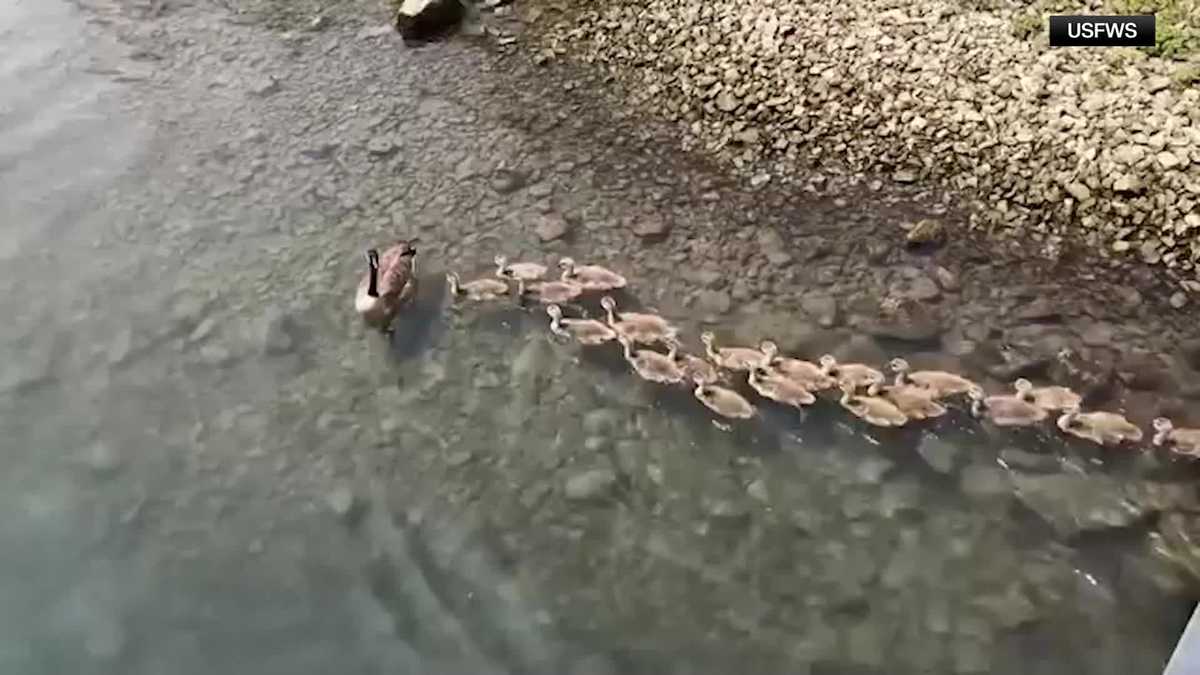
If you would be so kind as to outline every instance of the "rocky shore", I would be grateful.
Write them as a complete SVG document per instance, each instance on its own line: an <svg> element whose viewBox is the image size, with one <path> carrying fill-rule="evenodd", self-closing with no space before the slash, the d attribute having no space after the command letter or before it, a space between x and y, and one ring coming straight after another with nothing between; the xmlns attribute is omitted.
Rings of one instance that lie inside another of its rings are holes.
<svg viewBox="0 0 1200 675"><path fill-rule="evenodd" d="M1054 258L1075 241L1105 258L1139 260L1163 268L1181 290L1172 303L1181 308L1200 287L1196 274L1200 253L1200 95L1195 55L1175 61L1151 57L1132 49L1049 49L1035 9L1023 2L965 3L925 0L900 4L887 0L838 3L667 0L566 3L530 0L517 8L531 25L528 35L543 62L561 58L600 66L633 105L678 122L690 146L721 155L749 174L752 185L816 173L817 188L829 174L941 188L966 197L968 227L1028 243L1028 250Z"/></svg>

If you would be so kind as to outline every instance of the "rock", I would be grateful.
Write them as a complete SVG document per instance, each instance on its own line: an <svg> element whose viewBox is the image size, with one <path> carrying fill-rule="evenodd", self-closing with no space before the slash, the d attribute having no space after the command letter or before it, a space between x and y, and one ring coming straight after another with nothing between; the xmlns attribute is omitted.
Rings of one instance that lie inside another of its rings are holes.
<svg viewBox="0 0 1200 675"><path fill-rule="evenodd" d="M935 275L938 283L943 290L951 292L955 292L959 290L960 286L958 278L952 271L939 265L935 270Z"/></svg>
<svg viewBox="0 0 1200 675"><path fill-rule="evenodd" d="M1164 151L1157 154L1155 158L1162 167L1164 169L1169 170L1179 166L1182 162L1177 155L1169 151Z"/></svg>
<svg viewBox="0 0 1200 675"><path fill-rule="evenodd" d="M543 215L538 217L536 225L534 229L535 233L542 242L548 242L557 240L566 236L569 230L569 226L565 219L557 215Z"/></svg>
<svg viewBox="0 0 1200 675"><path fill-rule="evenodd" d="M816 319L819 325L826 328L836 326L838 317L838 306L835 298L828 295L806 295L801 301L801 309L808 315Z"/></svg>
<svg viewBox="0 0 1200 675"><path fill-rule="evenodd" d="M855 471L855 477L859 481L871 484L878 484L882 479L895 465L893 461L880 457L875 457L865 459L858 464Z"/></svg>
<svg viewBox="0 0 1200 675"><path fill-rule="evenodd" d="M93 474L103 477L107 477L116 473L123 464L121 456L109 444L97 441L80 452L79 459Z"/></svg>
<svg viewBox="0 0 1200 675"><path fill-rule="evenodd" d="M1091 190L1085 185L1079 182L1072 182L1065 187L1066 191L1079 202L1087 201L1091 196Z"/></svg>
<svg viewBox="0 0 1200 675"><path fill-rule="evenodd" d="M632 226L632 230L635 235L643 239L652 240L658 240L666 237L669 232L670 228L665 219L660 216L655 215L639 218Z"/></svg>
<svg viewBox="0 0 1200 675"><path fill-rule="evenodd" d="M1015 448L1009 447L1001 450L999 456L1004 465L1009 467L1041 472L1056 471L1060 468L1061 463L1058 457L1054 455L1043 455L1029 452Z"/></svg>
<svg viewBox="0 0 1200 675"><path fill-rule="evenodd" d="M1013 474L1013 480L1017 498L1027 507L1042 517L1061 537L1072 537L1083 532L1126 527L1138 521L1147 514L1147 509L1130 501L1118 481L1108 476L1069 474L1047 475L1031 475Z"/></svg>
<svg viewBox="0 0 1200 675"><path fill-rule="evenodd" d="M491 186L493 190L502 195L510 194L522 188L526 182L526 177L523 173L507 169L501 169L496 171L491 180Z"/></svg>
<svg viewBox="0 0 1200 675"><path fill-rule="evenodd" d="M749 496L760 502L765 503L769 502L769 493L765 483L761 478L757 478L747 485L746 491Z"/></svg>
<svg viewBox="0 0 1200 675"><path fill-rule="evenodd" d="M515 390L513 398L513 402L527 408L537 404L546 382L547 371L552 356L545 338L540 335L533 335L525 344L510 364L510 371Z"/></svg>
<svg viewBox="0 0 1200 675"><path fill-rule="evenodd" d="M368 140L366 147L368 153L374 156L379 157L387 156L393 154L397 149L391 137L384 135L377 135Z"/></svg>
<svg viewBox="0 0 1200 675"><path fill-rule="evenodd" d="M717 97L715 103L718 109L727 113L732 112L737 109L740 104L737 98L728 91L722 91Z"/></svg>
<svg viewBox="0 0 1200 675"><path fill-rule="evenodd" d="M911 317L888 320L875 320L864 323L863 330L875 337L918 343L930 342L938 339L942 332L942 327L939 321L932 317Z"/></svg>
<svg viewBox="0 0 1200 675"><path fill-rule="evenodd" d="M252 82L249 87L249 92L253 95L259 97L267 97L273 95L281 90L281 84L279 80L273 76L268 75L257 79Z"/></svg>
<svg viewBox="0 0 1200 675"><path fill-rule="evenodd" d="M931 434L925 434L922 439L917 449L919 454L923 457L929 466L939 473L947 474L953 471L959 451L958 447Z"/></svg>
<svg viewBox="0 0 1200 675"><path fill-rule="evenodd" d="M619 412L610 408L600 408L586 412L583 418L583 431L590 436L614 437L620 433L623 425L623 418Z"/></svg>
<svg viewBox="0 0 1200 675"><path fill-rule="evenodd" d="M351 487L343 484L332 489L326 496L326 502L334 514L348 523L355 521L362 510L363 503L355 494Z"/></svg>
<svg viewBox="0 0 1200 675"><path fill-rule="evenodd" d="M917 179L917 173L909 169L901 169L893 172L893 180L900 183L914 183Z"/></svg>
<svg viewBox="0 0 1200 675"><path fill-rule="evenodd" d="M445 458L446 465L449 467L458 467L467 463L473 459L473 453L468 450L459 450L448 453Z"/></svg>
<svg viewBox="0 0 1200 675"><path fill-rule="evenodd" d="M905 239L906 243L911 246L930 245L939 245L943 243L946 237L946 228L942 221L934 219L922 219L908 227Z"/></svg>
<svg viewBox="0 0 1200 675"><path fill-rule="evenodd" d="M292 352L296 347L301 335L301 329L297 322L289 315L278 310L267 310L261 320L259 336L259 342L263 353L269 355L280 355Z"/></svg>
<svg viewBox="0 0 1200 675"><path fill-rule="evenodd" d="M728 313L732 306L732 300L727 292L706 289L702 290L697 293L697 305L700 311L705 314L720 315Z"/></svg>
<svg viewBox="0 0 1200 675"><path fill-rule="evenodd" d="M465 5L459 0L404 0L397 12L395 19L395 26L405 40L424 40L442 34L458 25L465 16Z"/></svg>
<svg viewBox="0 0 1200 675"><path fill-rule="evenodd" d="M1175 309L1182 309L1187 304L1188 298L1182 291L1178 291L1170 296L1169 301L1170 306Z"/></svg>
<svg viewBox="0 0 1200 675"><path fill-rule="evenodd" d="M890 636L885 632L884 626L877 621L867 620L858 624L851 629L848 636L848 655L851 661L857 665L872 668L878 668L882 666L886 659L888 647L891 642Z"/></svg>
<svg viewBox="0 0 1200 675"><path fill-rule="evenodd" d="M358 39L362 40L381 37L391 34L395 31L395 27L391 25L382 24L384 25L368 26L360 29L356 35Z"/></svg>
<svg viewBox="0 0 1200 675"><path fill-rule="evenodd" d="M964 469L960 481L960 490L969 497L984 499L1009 494L1012 489L1011 480L1007 472L997 466L985 465L971 465Z"/></svg>
<svg viewBox="0 0 1200 675"><path fill-rule="evenodd" d="M1085 345L1092 347L1105 347L1112 344L1114 337L1114 328L1109 324L1101 322L1095 322L1088 326L1080 335L1081 339Z"/></svg>
<svg viewBox="0 0 1200 675"><path fill-rule="evenodd" d="M568 500L581 501L603 498L610 494L616 483L617 477L615 472L610 468L595 468L582 471L567 478L564 487L564 495Z"/></svg>
<svg viewBox="0 0 1200 675"><path fill-rule="evenodd" d="M1018 583L1012 583L1003 594L981 596L974 599L971 603L982 610L991 618L994 623L1007 630L1018 628L1039 618L1039 614L1035 605L1023 591Z"/></svg>
<svg viewBox="0 0 1200 675"><path fill-rule="evenodd" d="M923 275L907 281L899 285L896 292L900 296L909 298L916 301L923 302L929 302L937 299L941 296L941 292L936 282L927 276Z"/></svg>

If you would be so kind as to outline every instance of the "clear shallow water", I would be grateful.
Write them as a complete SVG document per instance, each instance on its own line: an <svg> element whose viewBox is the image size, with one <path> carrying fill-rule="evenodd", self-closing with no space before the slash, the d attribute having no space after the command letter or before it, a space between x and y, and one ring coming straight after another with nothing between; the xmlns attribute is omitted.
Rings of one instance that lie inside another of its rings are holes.
<svg viewBox="0 0 1200 675"><path fill-rule="evenodd" d="M930 426L883 433L857 424L826 400L803 415L767 408L763 419L721 433L688 394L634 381L612 349L584 350L548 340L544 316L504 306L446 309L438 274L444 267L485 272L492 253L543 255L521 223L535 214L515 208L500 224L475 222L496 196L480 197L463 179L435 188L423 181L552 152L451 98L405 98L402 77L377 63L329 76L400 99L359 115L345 99L317 100L324 81L287 80L300 99L261 111L246 103L264 71L285 74L289 47L253 28L232 27L200 10L168 18L157 40L180 47L180 61L141 90L86 71L129 51L92 30L68 5L19 3L5 8L5 85L41 73L46 87L5 86L0 151L6 227L0 457L0 672L9 673L496 673L961 672L1064 673L1157 672L1186 619L1188 588L1150 551L1142 525L1111 533L1047 520L1079 503L1083 516L1102 520L1109 504L1082 486L1078 500L1030 509L1013 493L1037 476L1179 477L1180 469L1106 456L1038 434L990 433L960 413ZM347 315L362 242L389 238L398 229L420 229L428 254L420 313L392 346L370 335ZM405 113L413 126L396 131L397 154L371 163L353 157L335 169L308 157L327 143L366 144L376 116ZM663 303L664 277L633 268L639 298L683 319L682 308ZM356 63L371 56L350 33L304 49ZM605 235L591 230L558 250L586 259ZM478 73L479 55L448 46L441 57ZM596 191L564 198L619 203L625 193ZM383 186L401 181L415 186L399 201ZM463 119L470 127L479 151L462 148Z"/></svg>

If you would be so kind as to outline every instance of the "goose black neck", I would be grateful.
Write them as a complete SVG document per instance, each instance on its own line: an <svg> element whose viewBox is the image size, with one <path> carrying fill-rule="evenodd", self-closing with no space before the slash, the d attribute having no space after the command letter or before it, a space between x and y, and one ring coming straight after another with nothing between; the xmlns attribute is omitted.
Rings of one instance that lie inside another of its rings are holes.
<svg viewBox="0 0 1200 675"><path fill-rule="evenodd" d="M378 298L378 291L377 287L378 277L378 267L372 259L369 264L368 286L367 293L368 296L374 298Z"/></svg>

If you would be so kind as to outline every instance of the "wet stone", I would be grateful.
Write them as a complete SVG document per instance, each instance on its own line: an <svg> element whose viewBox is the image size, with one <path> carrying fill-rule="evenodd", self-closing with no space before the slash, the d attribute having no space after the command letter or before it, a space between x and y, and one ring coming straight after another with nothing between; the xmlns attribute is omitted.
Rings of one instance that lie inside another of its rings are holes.
<svg viewBox="0 0 1200 675"><path fill-rule="evenodd" d="M1027 476L1016 473L1013 477L1017 498L1028 508L1039 515L1062 536L1069 537L1082 532L1130 526L1146 514L1145 508L1130 501L1118 481L1108 476L1067 474Z"/></svg>
<svg viewBox="0 0 1200 675"><path fill-rule="evenodd" d="M557 215L543 215L538 217L534 230L538 238L543 242L548 242L560 239L567 235L569 230L569 226L565 219Z"/></svg>
<svg viewBox="0 0 1200 675"><path fill-rule="evenodd" d="M753 481L747 485L746 490L748 495L758 501L765 503L769 502L769 494L765 482L760 478Z"/></svg>
<svg viewBox="0 0 1200 675"><path fill-rule="evenodd" d="M976 498L986 498L1004 495L1008 495L1012 489L1009 474L999 467L986 465L971 465L963 470L960 480L960 488L965 495Z"/></svg>
<svg viewBox="0 0 1200 675"><path fill-rule="evenodd" d="M458 451L454 451L446 455L445 461L447 466L452 467L458 467L470 462L473 458L473 453L468 450L460 450Z"/></svg>
<svg viewBox="0 0 1200 675"><path fill-rule="evenodd" d="M399 150L390 136L382 135L373 137L367 142L366 147L368 153L373 156L378 157L382 157L390 155Z"/></svg>
<svg viewBox="0 0 1200 675"><path fill-rule="evenodd" d="M707 314L720 315L729 312L732 306L732 300L727 292L722 291L710 290L702 290L697 295L697 304L700 311Z"/></svg>
<svg viewBox="0 0 1200 675"><path fill-rule="evenodd" d="M665 219L660 216L644 216L637 219L632 225L632 230L635 235L641 238L651 240L661 239L667 235L670 229Z"/></svg>
<svg viewBox="0 0 1200 675"><path fill-rule="evenodd" d="M862 482L873 484L879 483L889 470L895 466L894 462L885 458L868 458L858 464L855 471L855 475L858 480Z"/></svg>
<svg viewBox="0 0 1200 675"><path fill-rule="evenodd" d="M954 470L959 450L957 446L930 434L926 434L918 447L918 452L925 460L929 466L939 473L947 474Z"/></svg>
<svg viewBox="0 0 1200 675"><path fill-rule="evenodd" d="M95 442L80 452L79 460L94 474L101 477L107 477L116 473L122 467L122 459L119 453L108 444L103 442Z"/></svg>
<svg viewBox="0 0 1200 675"><path fill-rule="evenodd" d="M609 468L594 468L577 473L567 478L564 485L564 495L568 500L577 501L593 500L609 496L616 483L617 477L615 472Z"/></svg>
<svg viewBox="0 0 1200 675"><path fill-rule="evenodd" d="M810 316L816 319L819 325L826 328L834 327L838 321L838 306L835 298L828 295L808 295L801 302L801 309Z"/></svg>
<svg viewBox="0 0 1200 675"><path fill-rule="evenodd" d="M355 494L352 488L347 485L339 485L331 490L326 496L326 503L334 514L344 521L349 522L354 520L364 505Z"/></svg>
<svg viewBox="0 0 1200 675"><path fill-rule="evenodd" d="M253 96L262 97L267 97L279 92L281 89L281 84L279 80L272 76L266 76L255 80L249 85L248 90Z"/></svg>
<svg viewBox="0 0 1200 675"><path fill-rule="evenodd" d="M978 597L972 603L979 608L996 624L1005 629L1014 629L1037 619L1039 614L1035 605L1022 590L1019 584L1014 583L1003 593Z"/></svg>
<svg viewBox="0 0 1200 675"><path fill-rule="evenodd" d="M583 429L585 433L591 436L611 437L617 435L622 426L623 418L619 412L610 408L592 410L585 414L583 420Z"/></svg>
<svg viewBox="0 0 1200 675"><path fill-rule="evenodd" d="M490 183L493 190L499 194L504 195L510 194L522 188L525 184L525 176L521 173L514 171L505 169L497 170L493 176Z"/></svg>

